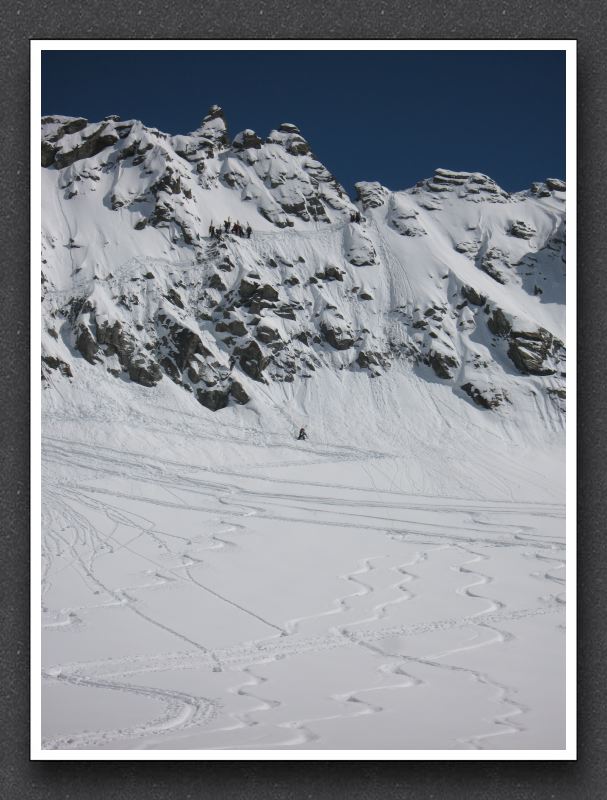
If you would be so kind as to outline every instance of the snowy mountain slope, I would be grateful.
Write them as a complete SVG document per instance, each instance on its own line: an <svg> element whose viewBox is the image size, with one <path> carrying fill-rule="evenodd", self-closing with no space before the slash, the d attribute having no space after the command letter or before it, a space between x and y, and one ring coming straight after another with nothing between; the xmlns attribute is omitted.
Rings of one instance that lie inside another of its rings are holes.
<svg viewBox="0 0 607 800"><path fill-rule="evenodd" d="M42 747L46 749L409 749L480 750L562 748L565 742L564 325L564 184L554 178L510 196L484 175L443 170L405 191L393 192L377 183L360 183L353 203L291 124L282 125L264 140L247 130L229 139L222 110L214 106L194 133L172 137L135 122L54 117L43 120L42 345ZM229 217L252 229L250 237L208 234ZM308 428L308 441L294 441L301 424Z"/></svg>
<svg viewBox="0 0 607 800"><path fill-rule="evenodd" d="M382 381L391 370L407 381L447 387L457 404L470 404L477 415L491 412L511 428L562 427L565 395L564 264L564 184L554 178L511 196L484 175L440 170L407 191L392 192L377 183L358 183L356 205L314 155L294 124L282 124L264 140L248 129L236 135L230 144L223 112L215 105L193 134L171 137L138 122L109 117L99 124L76 118L43 118L43 376L77 381L92 369L97 381L126 379L150 388L168 379L213 412L234 404L266 404L286 392L275 384L294 384L285 394L295 405L301 382L331 383L327 376L346 372ZM209 225L222 226L227 218L252 228L250 239L226 233L219 239L209 236Z"/></svg>

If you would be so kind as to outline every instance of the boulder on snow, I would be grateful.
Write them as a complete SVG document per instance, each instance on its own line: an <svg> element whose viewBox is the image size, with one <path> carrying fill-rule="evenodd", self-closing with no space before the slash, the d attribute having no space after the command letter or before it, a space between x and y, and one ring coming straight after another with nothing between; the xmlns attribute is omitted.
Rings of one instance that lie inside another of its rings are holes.
<svg viewBox="0 0 607 800"><path fill-rule="evenodd" d="M509 229L510 235L519 238L527 240L532 238L537 232L534 228L524 221L520 220L512 222Z"/></svg>
<svg viewBox="0 0 607 800"><path fill-rule="evenodd" d="M487 386L482 389L469 382L460 387L478 406L488 409L496 408L505 402L510 402L506 391L492 386Z"/></svg>
<svg viewBox="0 0 607 800"><path fill-rule="evenodd" d="M228 405L229 395L229 390L225 389L218 389L198 388L196 391L196 397L199 403L212 411L216 411L226 407Z"/></svg>
<svg viewBox="0 0 607 800"><path fill-rule="evenodd" d="M352 332L346 328L336 324L330 325L327 323L323 322L320 327L324 338L335 350L346 350L353 346L354 340Z"/></svg>
<svg viewBox="0 0 607 800"><path fill-rule="evenodd" d="M327 281L338 281L342 282L344 273L340 268L334 265L328 264L322 272L317 272L316 275L317 278Z"/></svg>
<svg viewBox="0 0 607 800"><path fill-rule="evenodd" d="M444 352L439 350L432 349L429 354L428 358L428 362L437 376L442 379L450 379L454 377L453 370L459 368L460 364L456 356Z"/></svg>

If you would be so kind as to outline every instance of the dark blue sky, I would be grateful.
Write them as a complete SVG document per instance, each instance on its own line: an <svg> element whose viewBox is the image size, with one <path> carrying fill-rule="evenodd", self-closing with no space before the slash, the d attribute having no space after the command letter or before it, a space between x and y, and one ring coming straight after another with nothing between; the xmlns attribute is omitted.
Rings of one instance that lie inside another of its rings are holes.
<svg viewBox="0 0 607 800"><path fill-rule="evenodd" d="M532 181L550 177L565 177L565 54L561 52L521 51L504 52L300 51L181 52L177 51L50 51L42 54L42 114L80 115L95 121L111 113L138 120L172 134L195 130L212 102L224 106L231 136L248 126L263 136L283 121L297 123L316 155L352 193L356 180L378 180L392 189L406 189L438 167L485 172L510 191L526 188Z"/></svg>

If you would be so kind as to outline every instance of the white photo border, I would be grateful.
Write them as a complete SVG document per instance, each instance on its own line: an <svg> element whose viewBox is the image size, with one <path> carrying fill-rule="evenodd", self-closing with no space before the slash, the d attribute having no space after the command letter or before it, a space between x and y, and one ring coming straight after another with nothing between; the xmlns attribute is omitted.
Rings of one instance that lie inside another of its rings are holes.
<svg viewBox="0 0 607 800"><path fill-rule="evenodd" d="M118 760L211 761L287 760L448 761L568 761L577 759L577 522L576 517L577 495L577 290L577 63L577 41L572 39L527 40L497 39L459 40L337 39L270 40L266 39L161 40L97 39L50 40L32 39L30 43L31 118L30 129L31 155L31 252L31 292L30 301L31 323L31 417L30 440L31 472L31 506L30 719L30 759L38 761ZM566 432L566 559L567 564L566 609L566 747L558 750L230 750L45 750L41 748L41 390L39 367L41 351L41 324L38 262L41 250L41 183L39 161L39 130L41 111L41 65L43 52L52 50L159 51L220 51L231 50L268 51L272 50L311 51L369 50L378 51L562 51L566 56L566 165L568 234L566 292L566 315L568 360L567 383L568 422Z"/></svg>

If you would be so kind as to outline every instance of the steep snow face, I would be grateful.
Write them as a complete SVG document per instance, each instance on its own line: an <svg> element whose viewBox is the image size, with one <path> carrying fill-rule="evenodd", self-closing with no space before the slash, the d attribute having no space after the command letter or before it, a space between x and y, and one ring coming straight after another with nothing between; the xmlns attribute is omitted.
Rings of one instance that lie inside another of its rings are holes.
<svg viewBox="0 0 607 800"><path fill-rule="evenodd" d="M554 178L509 195L485 175L441 169L409 190L393 192L377 183L357 183L358 201L354 204L331 174L315 157L296 125L285 122L263 139L250 129L238 133L230 143L223 111L214 105L195 132L172 137L138 122L109 117L99 123L53 115L42 120L42 186L43 376L47 385L62 380L89 383L94 375L111 395L111 382L125 379L150 389L165 380L210 411L245 405L259 413L273 404L287 404L304 414L302 397L309 396L308 383L326 401L377 380L387 414L398 420L398 408L407 398L390 395L422 386L461 417L522 433L562 429L565 392L565 184ZM225 232L227 220L240 223L245 236ZM221 228L222 236L210 236L210 225Z"/></svg>

